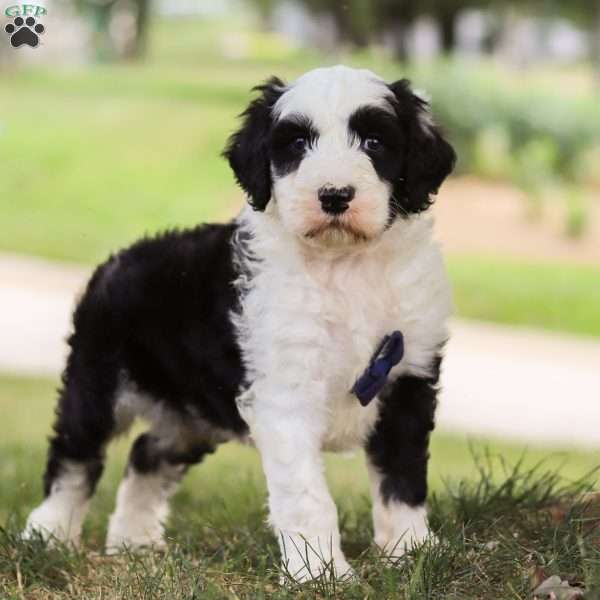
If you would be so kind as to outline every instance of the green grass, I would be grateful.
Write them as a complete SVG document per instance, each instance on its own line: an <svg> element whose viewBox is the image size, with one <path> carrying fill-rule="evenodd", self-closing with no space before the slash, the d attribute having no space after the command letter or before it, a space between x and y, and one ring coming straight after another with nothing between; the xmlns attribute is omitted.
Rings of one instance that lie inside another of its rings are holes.
<svg viewBox="0 0 600 600"><path fill-rule="evenodd" d="M86 87L88 74L81 78L72 75L38 76L17 82L0 92L4 105L19 107L4 125L0 154L4 174L0 202L3 218L0 248L59 259L93 262L103 259L109 252L145 233L170 226L191 224L218 216L219 211L230 212L232 203L239 202L227 165L219 156L227 132L232 129L234 116L242 102L225 104L218 98L198 102L191 98L164 98L141 85L136 98L120 91L120 83L129 81L127 70L116 72L99 70L95 74L100 81L107 81L107 88L98 94ZM40 101L52 119L32 119L31 115L39 111Z"/></svg>
<svg viewBox="0 0 600 600"><path fill-rule="evenodd" d="M253 449L229 443L189 473L174 500L175 508L168 528L169 552L106 558L101 552L107 517L113 507L115 490L123 471L130 438L118 440L110 450L108 464L85 527L83 552L75 553L65 548L48 550L41 543L21 543L17 535L29 510L40 500L46 437L52 417L55 381L1 377L0 400L3 418L3 436L0 442L0 524L6 524L0 531L0 598L120 598L352 598L526 598L531 585L527 574L535 567L591 586L600 574L600 552L578 507L557 521L551 507L593 484L599 459L594 453L540 449L434 433L430 473L432 522L442 542L439 546L416 549L399 568L385 568L372 545L367 478L362 456L327 456L328 476L340 513L344 547L361 580L346 587L324 580L301 589L280 588L276 541L265 524L266 491L258 457Z"/></svg>
<svg viewBox="0 0 600 600"><path fill-rule="evenodd" d="M534 263L493 257L452 256L447 260L454 289L456 307L458 314L465 317L492 321L505 324L525 325L600 337L600 267L579 265Z"/></svg>
<svg viewBox="0 0 600 600"><path fill-rule="evenodd" d="M173 30L173 22L156 24L150 57L144 64L98 65L72 70L30 68L1 74L0 105L7 108L0 116L0 161L3 166L0 184L0 211L3 215L0 249L45 256L56 259L93 263L145 233L231 215L243 202L243 193L236 187L227 163L219 156L226 139L236 126L236 117L248 102L250 88L276 71L283 76L293 76L318 60L303 55L300 59L275 36L247 34L251 54L249 59L227 60L219 48L223 27L194 20Z"/></svg>

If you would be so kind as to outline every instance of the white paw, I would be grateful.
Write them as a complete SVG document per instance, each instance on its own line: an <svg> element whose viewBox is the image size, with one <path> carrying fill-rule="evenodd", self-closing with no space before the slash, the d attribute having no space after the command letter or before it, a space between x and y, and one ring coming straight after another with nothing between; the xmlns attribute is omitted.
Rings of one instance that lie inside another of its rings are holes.
<svg viewBox="0 0 600 600"><path fill-rule="evenodd" d="M403 503L391 501L386 504L379 502L375 503L373 509L375 536L375 542L389 562L395 562L411 549L422 544L432 535L428 526L425 506L411 507Z"/></svg>
<svg viewBox="0 0 600 600"><path fill-rule="evenodd" d="M69 463L65 463L60 474L54 480L51 487L50 493L38 507L29 515L23 535L24 539L33 539L38 536L50 542L69 543L75 545L79 543L83 523L89 504L89 486L88 475L84 466Z"/></svg>
<svg viewBox="0 0 600 600"><path fill-rule="evenodd" d="M156 550L162 550L167 546L164 537L164 528L161 522L152 515L139 515L135 518L113 514L110 519L106 542L106 552L109 554L114 554L126 549L129 550L136 550L144 548L150 548Z"/></svg>
<svg viewBox="0 0 600 600"><path fill-rule="evenodd" d="M333 577L338 580L347 580L355 577L354 571L345 558L340 549L332 549L331 545L319 544L318 540L308 541L300 536L294 535L286 537L285 545L280 543L282 551L282 583L291 580L298 583L304 583L324 576L328 578Z"/></svg>
<svg viewBox="0 0 600 600"><path fill-rule="evenodd" d="M143 548L162 549L166 547L164 536L164 524L167 520L169 511L168 498L172 489L163 473L159 472L147 475L141 474L130 469L119 487L115 511L110 517L107 535L106 548L108 553L114 553L126 549L135 550Z"/></svg>
<svg viewBox="0 0 600 600"><path fill-rule="evenodd" d="M68 543L78 546L80 539L82 520L78 515L71 514L65 510L60 510L60 507L54 506L52 502L46 501L30 513L26 525L22 534L23 539L32 540L39 537L48 542Z"/></svg>
<svg viewBox="0 0 600 600"><path fill-rule="evenodd" d="M401 535L397 536L376 537L375 542L381 551L385 561L391 564L395 564L409 551L425 543L436 544L438 541L437 537L426 527L415 531L414 529L408 530Z"/></svg>
<svg viewBox="0 0 600 600"><path fill-rule="evenodd" d="M435 535L432 534L423 540L418 540L412 539L408 541L400 540L393 544L391 543L385 547L380 547L382 554L382 560L389 566L396 566L401 559L406 555L406 553L426 542L433 544L435 544L439 541Z"/></svg>
<svg viewBox="0 0 600 600"><path fill-rule="evenodd" d="M340 559L326 562L325 560L312 559L308 561L307 562L306 558L297 560L288 560L283 562L281 567L283 572L280 583L284 584L290 580L297 583L303 583L312 581L320 578L324 573L327 580L333 576L337 580L342 581L346 581L356 578L355 572L345 559Z"/></svg>

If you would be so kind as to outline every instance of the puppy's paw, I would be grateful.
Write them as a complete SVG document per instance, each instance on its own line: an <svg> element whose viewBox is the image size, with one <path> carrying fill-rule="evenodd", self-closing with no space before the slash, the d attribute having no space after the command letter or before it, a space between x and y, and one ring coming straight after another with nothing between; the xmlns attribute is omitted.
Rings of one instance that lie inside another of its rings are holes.
<svg viewBox="0 0 600 600"><path fill-rule="evenodd" d="M308 582L323 577L327 579L334 578L341 581L346 581L356 577L354 572L339 548L333 548L331 544L321 544L319 539L307 540L299 536L289 536L282 551L283 555L282 562L282 582L291 581L298 583Z"/></svg>
<svg viewBox="0 0 600 600"><path fill-rule="evenodd" d="M395 564L408 551L425 543L437 543L437 538L429 529L424 507L417 509L405 509L397 514L393 520L388 518L385 522L379 521L379 526L376 530L375 542L381 551L384 559L391 564Z"/></svg>
<svg viewBox="0 0 600 600"><path fill-rule="evenodd" d="M139 550L143 549L162 550L166 549L166 544L164 536L164 528L162 524L159 520L152 518L144 518L139 516L135 519L127 518L117 515L113 515L110 520L105 546L107 554L115 554L124 550Z"/></svg>
<svg viewBox="0 0 600 600"><path fill-rule="evenodd" d="M59 510L46 500L45 502L32 511L28 518L24 529L22 533L22 539L29 540L42 539L50 544L57 543L71 544L78 547L80 541L81 527L81 519L73 519L65 510Z"/></svg>
<svg viewBox="0 0 600 600"><path fill-rule="evenodd" d="M322 577L329 579L333 578L339 581L351 581L357 577L354 571L347 561L343 558L336 561L325 562L314 559L310 561L303 560L293 561L288 560L282 563L282 575L279 582L283 585L290 582L299 583L304 583L316 580Z"/></svg>
<svg viewBox="0 0 600 600"><path fill-rule="evenodd" d="M376 544L381 552L382 558L388 565L393 566L397 564L404 556L408 552L415 548L425 544L432 545L438 544L439 540L436 535L428 529L425 533L421 532L417 534L413 532L408 531L401 537L384 541L380 540L376 540Z"/></svg>
<svg viewBox="0 0 600 600"><path fill-rule="evenodd" d="M435 543L437 539L431 531L427 522L427 512L424 506L413 507L400 503L390 504L386 506L376 506L373 511L375 530L375 543L380 549L385 560L391 563L395 563L409 550L426 542Z"/></svg>

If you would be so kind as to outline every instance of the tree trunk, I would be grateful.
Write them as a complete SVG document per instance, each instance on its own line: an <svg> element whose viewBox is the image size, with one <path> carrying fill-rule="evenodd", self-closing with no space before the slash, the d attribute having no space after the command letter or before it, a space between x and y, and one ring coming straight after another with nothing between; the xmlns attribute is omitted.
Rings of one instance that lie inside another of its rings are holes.
<svg viewBox="0 0 600 600"><path fill-rule="evenodd" d="M131 57L136 58L140 58L144 53L146 49L147 35L147 29L150 7L150 0L136 0L137 13L136 17L135 38L132 45Z"/></svg>
<svg viewBox="0 0 600 600"><path fill-rule="evenodd" d="M354 21L347 3L337 2L333 4L333 14L338 32L339 38L343 43L347 43L359 48L366 48L369 44L369 36L367 31Z"/></svg>
<svg viewBox="0 0 600 600"><path fill-rule="evenodd" d="M455 48L456 44L456 23L458 15L458 11L453 11L451 10L442 12L437 16L437 20L440 33L443 53L450 54Z"/></svg>
<svg viewBox="0 0 600 600"><path fill-rule="evenodd" d="M591 47L592 59L597 82L598 86L600 86L600 0L595 0L595 7L594 20L591 31Z"/></svg>
<svg viewBox="0 0 600 600"><path fill-rule="evenodd" d="M405 25L396 25L393 30L393 48L394 58L402 62L407 62L409 58L408 43L408 36L409 28Z"/></svg>
<svg viewBox="0 0 600 600"><path fill-rule="evenodd" d="M481 51L486 54L493 55L496 51L505 33L506 18L506 14L505 10L495 9L497 10L491 10L488 14L485 32L481 44Z"/></svg>
<svg viewBox="0 0 600 600"><path fill-rule="evenodd" d="M401 62L406 62L410 59L409 52L409 37L416 18L414 14L410 14L407 10L402 17L396 16L387 16L385 31L386 33L385 38L390 45L395 59Z"/></svg>
<svg viewBox="0 0 600 600"><path fill-rule="evenodd" d="M93 34L92 43L94 50L95 60L99 62L109 62L113 60L115 56L115 51L110 37L109 30L113 2L107 3L87 4L90 8L90 14Z"/></svg>

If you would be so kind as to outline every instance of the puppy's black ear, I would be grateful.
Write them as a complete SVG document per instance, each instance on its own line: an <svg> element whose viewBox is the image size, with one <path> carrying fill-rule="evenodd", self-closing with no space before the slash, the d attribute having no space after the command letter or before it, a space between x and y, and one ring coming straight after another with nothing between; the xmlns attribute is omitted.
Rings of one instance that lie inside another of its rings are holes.
<svg viewBox="0 0 600 600"><path fill-rule="evenodd" d="M273 120L272 111L274 105L285 89L284 83L276 77L272 77L264 84L252 89L260 92L260 96L251 102L249 106L240 116L243 120L241 128L229 138L223 156L228 160L238 182L247 194L250 205L256 210L263 211L270 199L272 186L268 143Z"/></svg>
<svg viewBox="0 0 600 600"><path fill-rule="evenodd" d="M436 194L443 181L453 170L456 160L455 151L443 136L439 128L433 123L427 101L416 95L410 90L409 83L406 79L395 82L389 86L395 97L395 108L400 119L405 123L407 132L406 151L403 161L403 175L394 190L394 194L408 212L417 213L426 210L433 202L431 195Z"/></svg>

